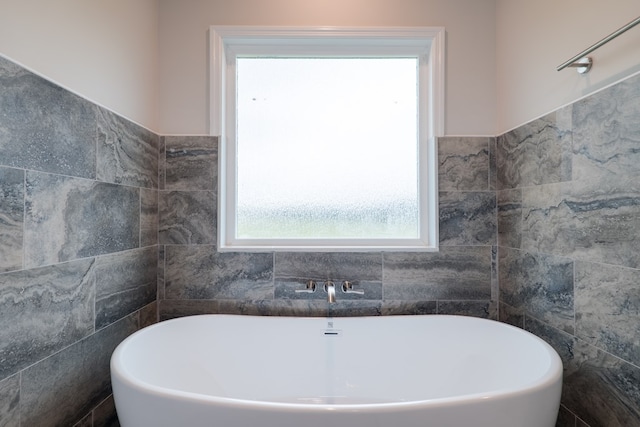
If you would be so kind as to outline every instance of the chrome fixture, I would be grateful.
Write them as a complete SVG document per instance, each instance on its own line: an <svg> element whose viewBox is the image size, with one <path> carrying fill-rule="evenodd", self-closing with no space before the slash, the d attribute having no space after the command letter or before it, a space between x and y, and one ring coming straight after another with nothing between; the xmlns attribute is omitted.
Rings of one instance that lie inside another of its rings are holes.
<svg viewBox="0 0 640 427"><path fill-rule="evenodd" d="M316 289L316 282L312 280L308 280L306 283L306 288L304 289L299 289L295 290L295 293L314 293Z"/></svg>
<svg viewBox="0 0 640 427"><path fill-rule="evenodd" d="M329 281L325 281L324 288L328 295L328 302L333 304L336 300L336 295L335 286L334 282L327 280Z"/></svg>
<svg viewBox="0 0 640 427"><path fill-rule="evenodd" d="M585 56L597 49L640 23L640 17L638 17L621 28L607 36L601 40L565 62L557 67L557 71L560 71L565 68L570 67L576 67L579 74L587 73L591 68L592 64L592 59Z"/></svg>
<svg viewBox="0 0 640 427"><path fill-rule="evenodd" d="M364 294L364 290L360 289L354 289L353 287L353 283L349 281L343 281L342 284L342 292L345 293L357 294L362 295Z"/></svg>

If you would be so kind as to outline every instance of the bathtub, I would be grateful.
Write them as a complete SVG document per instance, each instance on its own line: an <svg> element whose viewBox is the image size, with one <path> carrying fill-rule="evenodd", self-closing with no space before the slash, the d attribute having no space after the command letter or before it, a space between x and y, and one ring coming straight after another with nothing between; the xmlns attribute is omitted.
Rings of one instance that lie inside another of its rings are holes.
<svg viewBox="0 0 640 427"><path fill-rule="evenodd" d="M170 320L145 328L130 336L117 347L111 358L112 387L119 420L123 427L382 427L554 427L559 406L561 387L562 363L556 352L546 343L528 332L499 322L469 317L437 315L334 318L263 317L233 315L203 315Z"/></svg>

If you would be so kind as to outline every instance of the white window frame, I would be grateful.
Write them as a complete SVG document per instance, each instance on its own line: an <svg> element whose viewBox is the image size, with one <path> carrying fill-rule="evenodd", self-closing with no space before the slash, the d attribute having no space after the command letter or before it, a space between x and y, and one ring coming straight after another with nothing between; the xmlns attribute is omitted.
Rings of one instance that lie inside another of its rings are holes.
<svg viewBox="0 0 640 427"><path fill-rule="evenodd" d="M366 28L362 27L277 27L211 26L209 31L210 45L210 135L219 136L218 246L218 251L340 251L436 251L438 247L437 137L444 135L444 98L445 30L441 27ZM419 60L419 122L418 126L419 164L419 238L412 239L236 239L235 234L236 174L235 115L235 57L242 54L274 55L360 55L417 56Z"/></svg>

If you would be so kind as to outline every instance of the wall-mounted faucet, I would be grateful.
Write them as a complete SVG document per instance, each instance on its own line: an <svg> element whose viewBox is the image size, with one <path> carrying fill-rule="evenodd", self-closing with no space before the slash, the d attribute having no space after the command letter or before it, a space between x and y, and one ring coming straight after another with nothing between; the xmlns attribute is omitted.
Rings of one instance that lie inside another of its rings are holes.
<svg viewBox="0 0 640 427"><path fill-rule="evenodd" d="M324 285L325 291L327 292L328 296L328 302L333 304L336 300L336 295L335 284L331 281L326 281Z"/></svg>

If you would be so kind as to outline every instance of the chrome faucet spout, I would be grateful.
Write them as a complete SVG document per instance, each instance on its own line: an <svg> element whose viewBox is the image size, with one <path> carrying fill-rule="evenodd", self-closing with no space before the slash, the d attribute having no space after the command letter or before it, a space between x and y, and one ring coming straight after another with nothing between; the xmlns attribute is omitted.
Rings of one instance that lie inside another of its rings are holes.
<svg viewBox="0 0 640 427"><path fill-rule="evenodd" d="M328 302L333 304L336 300L336 296L335 285L332 281L327 281L325 284L325 288L327 292L328 296Z"/></svg>

